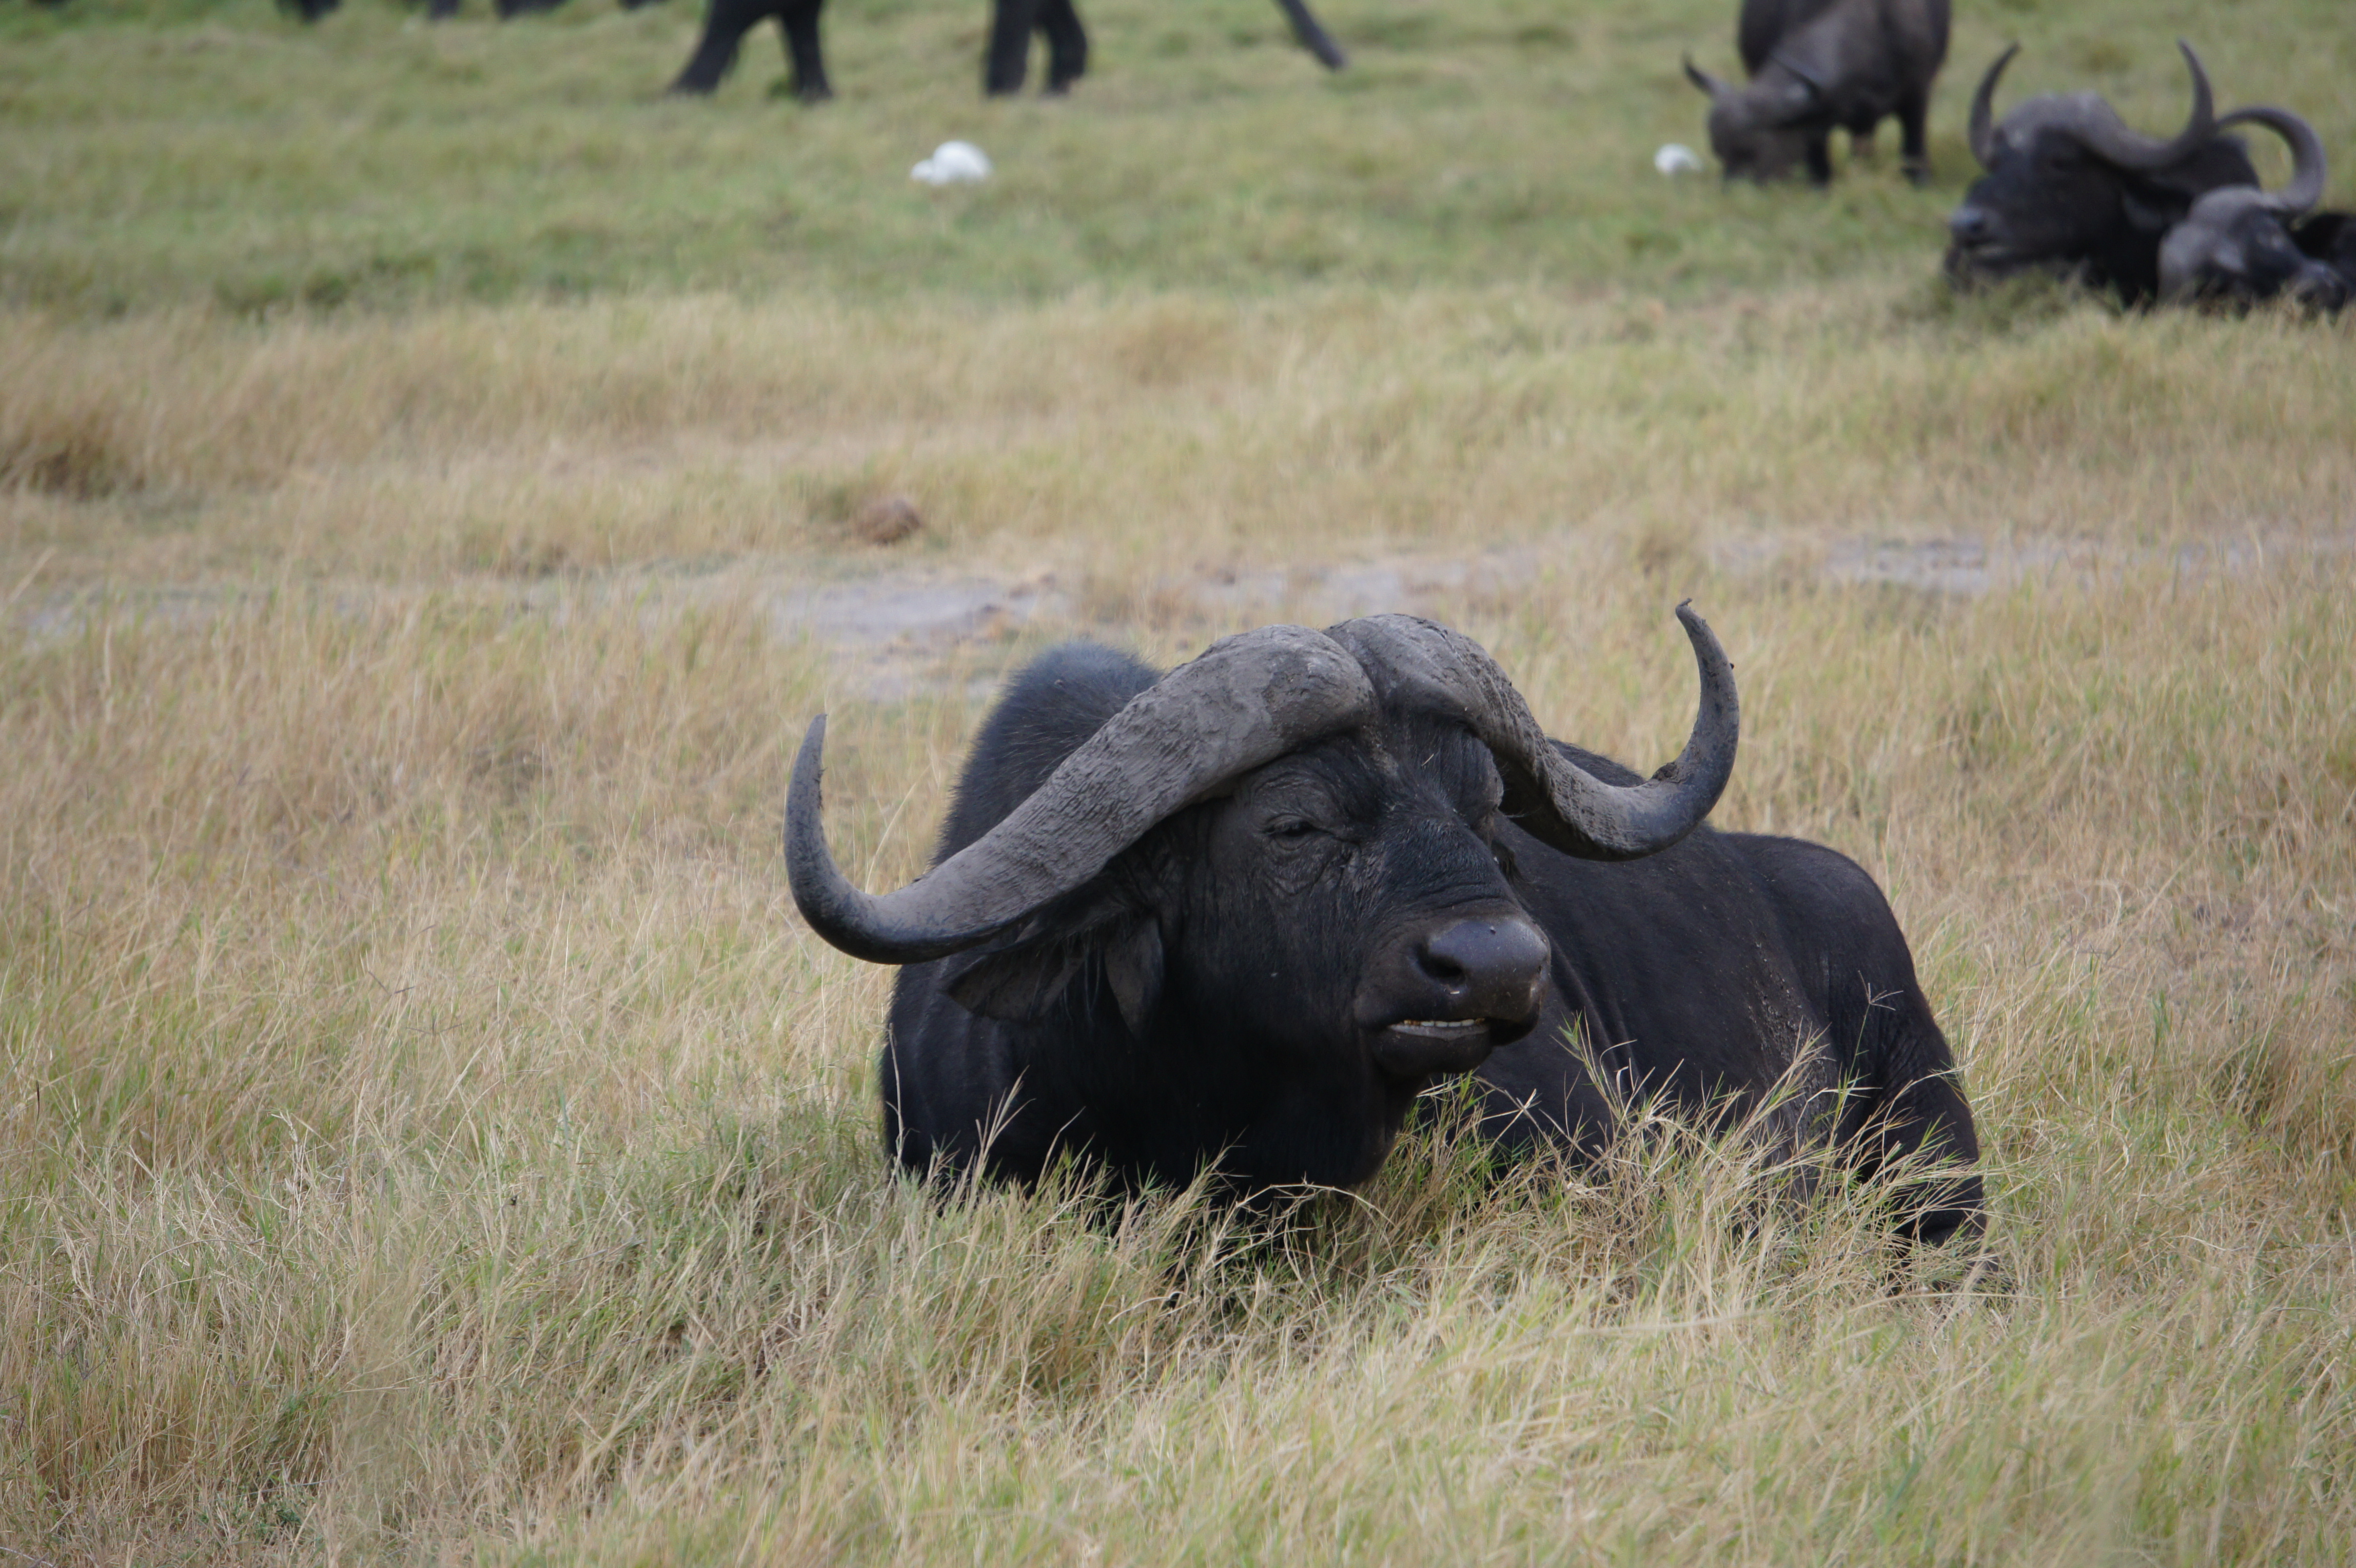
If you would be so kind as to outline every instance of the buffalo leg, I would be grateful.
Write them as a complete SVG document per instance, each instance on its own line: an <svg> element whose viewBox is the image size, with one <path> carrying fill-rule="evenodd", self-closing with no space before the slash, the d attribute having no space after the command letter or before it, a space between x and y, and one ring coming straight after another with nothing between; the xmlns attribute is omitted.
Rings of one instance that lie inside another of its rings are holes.
<svg viewBox="0 0 2356 1568"><path fill-rule="evenodd" d="M1046 91L1052 94L1063 94L1086 71L1088 46L1087 38L1072 0L1038 0L1037 27L1046 36L1049 50L1049 76Z"/></svg>
<svg viewBox="0 0 2356 1568"><path fill-rule="evenodd" d="M985 95L997 96L1019 92L1024 83L1031 38L1036 25L1040 0L995 0L991 31L985 58Z"/></svg>
<svg viewBox="0 0 2356 1568"><path fill-rule="evenodd" d="M779 16L791 69L791 88L796 97L805 102L819 102L833 97L823 62L819 27L822 0L785 0Z"/></svg>
<svg viewBox="0 0 2356 1568"><path fill-rule="evenodd" d="M1828 186L1833 178L1829 153L1829 131L1813 134L1806 144L1805 158L1810 182L1816 187Z"/></svg>
<svg viewBox="0 0 2356 1568"><path fill-rule="evenodd" d="M776 13L777 0L712 0L702 34L692 55L669 90L676 93L711 93L734 66L744 35L766 17Z"/></svg>
<svg viewBox="0 0 2356 1568"><path fill-rule="evenodd" d="M1835 1020L1835 1029L1855 1028L1859 1049L1851 1065L1862 1092L1845 1110L1843 1134L1865 1174L1904 1172L1897 1186L1901 1234L1925 1246L1976 1236L1985 1227L1983 1183L1976 1168L1980 1151L1973 1114L1955 1078L1952 1053L1917 985L1901 991L1879 994L1865 989L1861 1015Z"/></svg>
<svg viewBox="0 0 2356 1568"><path fill-rule="evenodd" d="M1869 1133L1869 1167L1886 1169L1892 1162L1905 1162L1918 1170L1905 1190L1899 1232L1924 1246L1942 1245L1962 1236L1976 1236L1985 1227L1983 1179L1965 1162L1976 1162L1978 1152L1971 1112L1949 1078L1940 1077L1911 1084L1892 1097L1880 1125Z"/></svg>
<svg viewBox="0 0 2356 1568"><path fill-rule="evenodd" d="M1341 70L1347 63L1346 56L1323 27L1303 0L1276 0L1286 16L1298 41L1329 70Z"/></svg>
<svg viewBox="0 0 2356 1568"><path fill-rule="evenodd" d="M1897 111L1901 129L1901 170L1910 183L1918 187L1926 184L1930 177L1926 137L1927 95L1908 98L1901 102Z"/></svg>

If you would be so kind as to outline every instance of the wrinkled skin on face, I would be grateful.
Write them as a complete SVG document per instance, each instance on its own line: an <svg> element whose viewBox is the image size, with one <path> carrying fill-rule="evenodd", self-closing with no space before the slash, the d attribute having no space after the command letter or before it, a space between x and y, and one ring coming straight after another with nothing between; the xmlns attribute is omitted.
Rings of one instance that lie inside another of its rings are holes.
<svg viewBox="0 0 2356 1568"><path fill-rule="evenodd" d="M2239 139L2222 135L2174 166L2148 174L2124 170L2098 156L2075 137L2051 125L2029 130L1999 125L1993 136L1987 172L1972 185L1949 220L1951 242L1944 263L1949 274L1958 284L1997 280L2036 271L2074 277L2093 287L2112 287L2131 304L2148 300L2158 292L2159 242L2201 194L2222 186L2258 183L2256 175Z"/></svg>
<svg viewBox="0 0 2356 1568"><path fill-rule="evenodd" d="M1250 772L1226 795L1174 815L1028 934L989 953L905 969L893 1033L903 1039L923 1032L936 979L958 1005L1008 1025L1035 1025L1108 1004L1139 1048L1058 1058L1033 1052L1023 1084L1037 1102L1085 1112L1014 1120L989 1157L1027 1166L1034 1134L1183 1186L1210 1149L1225 1150L1221 1168L1243 1186L1360 1182L1382 1162L1416 1094L1437 1076L1466 1071L1535 1026L1544 1003L1548 946L1507 887L1499 848L1501 782L1490 753L1462 727L1410 718L1373 736L1332 739ZM919 1164L938 1150L910 1147L904 1135L898 1152ZM1075 926L1089 932L1077 951L1066 935ZM909 1069L887 1060L886 1072L908 1081Z"/></svg>

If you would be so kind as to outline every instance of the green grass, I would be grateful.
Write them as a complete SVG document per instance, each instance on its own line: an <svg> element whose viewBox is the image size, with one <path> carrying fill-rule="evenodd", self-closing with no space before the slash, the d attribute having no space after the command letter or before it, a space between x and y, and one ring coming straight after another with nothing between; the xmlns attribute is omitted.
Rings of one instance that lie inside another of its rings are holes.
<svg viewBox="0 0 2356 1568"><path fill-rule="evenodd" d="M2007 87L2014 95L2094 81L2139 124L2177 124L2186 100L2173 35L2201 47L2225 102L2282 101L2310 115L2334 149L2356 145L2356 113L2343 90L2356 55L2334 0L2278 0L2221 16L2200 5L2030 5L1963 16L1934 122L1933 189L1904 187L1885 131L1880 165L1823 193L1721 191L1710 178L1664 181L1649 166L1660 142L1701 143L1702 102L1678 72L1681 50L1730 70L1730 8L1718 0L1572 8L1529 0L1343 0L1327 19L1355 53L1351 70L1329 77L1292 46L1267 0L1109 0L1088 10L1099 64L1070 102L984 103L976 86L983 5L851 0L826 16L841 101L811 111L770 95L781 69L775 28L753 35L735 77L708 103L660 96L691 47L696 12L680 2L625 14L598 0L502 26L482 12L432 28L402 7L365 0L308 29L252 0L134 5L79 0L56 12L13 4L0 21L0 299L99 315L199 299L239 312L678 288L815 288L854 298L1046 299L1079 287L1279 292L1303 283L1631 288L1676 297L1844 275L1861 263L1929 262L1970 166L1960 127L1969 85L2007 38L2029 46ZM1001 171L983 188L933 192L905 178L910 165L951 135L980 141Z"/></svg>

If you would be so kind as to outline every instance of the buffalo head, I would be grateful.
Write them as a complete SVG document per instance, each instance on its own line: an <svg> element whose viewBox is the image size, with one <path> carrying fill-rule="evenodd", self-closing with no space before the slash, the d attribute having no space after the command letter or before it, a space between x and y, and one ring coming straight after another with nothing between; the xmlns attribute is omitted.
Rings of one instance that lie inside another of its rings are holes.
<svg viewBox="0 0 2356 1568"><path fill-rule="evenodd" d="M2292 148L2294 169L2288 183L2277 192L2247 186L2224 187L2201 196L2163 240L2158 255L2161 299L2175 303L2214 301L2246 304L2281 297L2333 311L2347 304L2351 282L2328 262L2305 252L2287 225L2320 199L2327 179L2324 148L2313 127L2289 110L2256 105L2229 114L2219 122L2221 127L2244 123L2261 124L2280 134Z"/></svg>
<svg viewBox="0 0 2356 1568"><path fill-rule="evenodd" d="M2196 52L2179 41L2192 79L2193 101L2186 124L2166 140L2131 131L2100 96L2090 92L2031 98L1992 125L1992 100L1997 82L2019 46L2008 48L1988 69L1972 100L1968 134L1972 152L1986 171L1950 218L1949 274L1960 281L1994 278L2040 269L2077 274L2092 284L2115 285L2133 300L2147 297L2156 289L2158 240L2203 192L2220 186L2256 181L2239 142L2219 136L2210 83Z"/></svg>
<svg viewBox="0 0 2356 1568"><path fill-rule="evenodd" d="M1823 127L1814 124L1819 93L1813 83L1774 60L1746 86L1738 87L1699 69L1688 56L1682 64L1687 79L1711 99L1707 126L1713 153L1719 161L1725 178L1769 182L1785 177L1807 166L1812 144L1823 136Z"/></svg>
<svg viewBox="0 0 2356 1568"><path fill-rule="evenodd" d="M1019 1025L1098 1005L1129 1046L1054 1069L1088 1079L1094 1104L1150 1093L1139 1062L1183 1058L1193 1080L1249 1080L1255 1133L1190 1127L1191 1106L1174 1101L1151 1119L1229 1147L1226 1169L1251 1181L1355 1183L1378 1165L1415 1095L1434 1075L1467 1071L1536 1026L1549 993L1550 942L1517 893L1503 832L1508 819L1547 845L1589 860L1629 860L1675 845L1704 820L1730 776L1739 713L1730 666L1704 622L1679 607L1701 674L1701 709L1683 754L1650 779L1602 776L1547 738L1508 678L1478 645L1450 629L1404 615L1359 618L1325 630L1277 626L1230 638L1136 693L989 826L905 888L874 897L853 887L835 866L820 828L823 717L813 723L794 768L785 837L796 904L820 937L856 957L906 965L942 960L941 989L968 1013Z"/></svg>

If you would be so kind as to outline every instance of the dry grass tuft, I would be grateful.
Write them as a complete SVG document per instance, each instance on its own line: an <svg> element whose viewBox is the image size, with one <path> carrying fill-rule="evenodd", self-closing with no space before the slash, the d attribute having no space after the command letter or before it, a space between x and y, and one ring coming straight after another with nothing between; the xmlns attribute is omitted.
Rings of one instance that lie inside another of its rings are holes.
<svg viewBox="0 0 2356 1568"><path fill-rule="evenodd" d="M102 405L61 406L48 404L18 414L0 428L0 487L18 487L39 493L85 500L138 489L144 481L115 410Z"/></svg>

